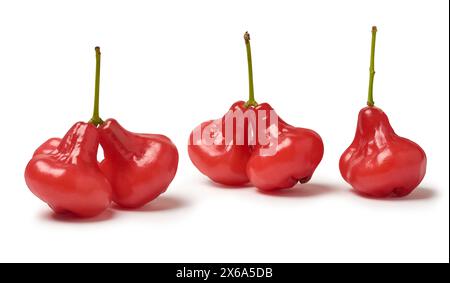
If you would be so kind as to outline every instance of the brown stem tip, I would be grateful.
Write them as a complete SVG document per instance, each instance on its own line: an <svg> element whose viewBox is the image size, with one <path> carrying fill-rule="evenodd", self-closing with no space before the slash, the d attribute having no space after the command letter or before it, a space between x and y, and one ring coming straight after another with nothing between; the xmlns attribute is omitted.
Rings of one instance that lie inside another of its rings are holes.
<svg viewBox="0 0 450 283"><path fill-rule="evenodd" d="M250 41L250 34L246 31L244 35L245 42L246 41Z"/></svg>
<svg viewBox="0 0 450 283"><path fill-rule="evenodd" d="M101 47L97 46L95 48L96 53L100 54L100 48Z"/></svg>
<svg viewBox="0 0 450 283"><path fill-rule="evenodd" d="M377 32L377 27L376 26L372 26L372 32Z"/></svg>

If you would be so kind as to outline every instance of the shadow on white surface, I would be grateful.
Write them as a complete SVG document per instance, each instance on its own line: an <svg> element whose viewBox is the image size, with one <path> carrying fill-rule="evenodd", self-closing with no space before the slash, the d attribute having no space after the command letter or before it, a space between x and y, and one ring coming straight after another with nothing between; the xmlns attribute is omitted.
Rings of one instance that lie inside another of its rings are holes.
<svg viewBox="0 0 450 283"><path fill-rule="evenodd" d="M268 192L266 191L256 190L260 193L264 195L276 197L293 197L291 198L298 197L300 198L305 197L311 197L328 194L339 193L344 190L338 188L336 185L332 185L317 183L312 183L300 184L300 183L292 188L284 189L276 191Z"/></svg>
<svg viewBox="0 0 450 283"><path fill-rule="evenodd" d="M133 209L128 209L120 207L114 203L112 208L119 211L140 212L150 212L165 211L177 209L182 208L188 206L188 203L183 199L178 197L170 196L166 196L162 195L141 208Z"/></svg>
<svg viewBox="0 0 450 283"><path fill-rule="evenodd" d="M57 214L50 210L45 211L41 216L42 219L48 221L56 222L77 223L83 224L84 223L96 223L110 220L115 217L115 213L111 210L109 209L104 212L98 216L91 218L80 218L70 214Z"/></svg>
<svg viewBox="0 0 450 283"><path fill-rule="evenodd" d="M403 197L378 198L366 195L359 192L353 189L350 189L350 192L360 197L371 200L380 201L393 201L391 202L400 201L416 201L427 200L435 198L437 194L436 190L432 188L424 187L417 187L412 193L407 196Z"/></svg>
<svg viewBox="0 0 450 283"><path fill-rule="evenodd" d="M253 187L250 183L244 184L246 185L236 186L226 185L218 183L215 182L207 178L204 178L203 183L207 185L209 187L223 189L238 190L242 189L253 188Z"/></svg>

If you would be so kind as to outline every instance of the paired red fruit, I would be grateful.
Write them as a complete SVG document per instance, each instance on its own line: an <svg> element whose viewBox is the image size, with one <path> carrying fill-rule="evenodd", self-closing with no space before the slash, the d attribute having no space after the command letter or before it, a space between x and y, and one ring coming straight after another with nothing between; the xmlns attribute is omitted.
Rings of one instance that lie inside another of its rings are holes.
<svg viewBox="0 0 450 283"><path fill-rule="evenodd" d="M350 146L342 155L340 159L340 169L342 177L357 191L363 194L375 197L388 197L393 196L400 197L405 196L412 192L420 183L425 176L427 159L424 151L420 146L413 142L396 134L390 124L387 115L380 109L374 106L373 97L374 59L374 52L377 27L373 27L372 32L372 44L368 107L363 108L359 114L357 128L354 140Z"/></svg>
<svg viewBox="0 0 450 283"><path fill-rule="evenodd" d="M267 103L257 104L254 98L250 44L248 32L244 37L246 42L249 72L250 95L249 102L239 101L232 105L228 114L218 120L212 120L203 123L191 132L188 148L189 157L195 166L204 174L215 182L232 186L238 186L250 183L259 189L268 191L293 187L297 182L305 183L310 180L323 155L323 144L319 135L312 130L294 127L288 124L278 117L272 107ZM226 137L227 118L230 114L234 117L244 116L248 118L241 119L242 123L235 117L232 121L232 140ZM261 136L270 135L273 139L267 138L267 142L262 142ZM212 139L214 143L205 142L205 135ZM271 111L276 119L270 119ZM260 129L265 133L260 135ZM260 126L261 122L266 124Z"/></svg>
<svg viewBox="0 0 450 283"><path fill-rule="evenodd" d="M57 213L68 213L81 217L93 217L107 209L112 201L122 207L129 208L136 208L142 206L151 201L165 191L175 176L178 163L178 153L174 144L166 136L147 134L138 134L127 131L114 118L103 122L98 115L99 102L100 50L96 48L97 65L96 78L96 89L93 118L88 123L78 122L70 129L63 139L51 138L36 150L25 171L25 179L28 186L33 193L46 203ZM97 154L99 143L103 147L105 158L99 165L97 159Z"/></svg>

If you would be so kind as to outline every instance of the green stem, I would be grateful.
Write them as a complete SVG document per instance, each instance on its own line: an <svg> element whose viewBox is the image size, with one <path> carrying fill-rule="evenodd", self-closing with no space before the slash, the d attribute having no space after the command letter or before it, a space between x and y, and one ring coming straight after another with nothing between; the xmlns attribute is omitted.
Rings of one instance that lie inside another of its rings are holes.
<svg viewBox="0 0 450 283"><path fill-rule="evenodd" d="M370 67L370 71L369 88L367 105L371 107L374 106L373 93L373 84L375 73L374 65L375 51L376 35L377 31L377 27L373 25L372 29L372 33L371 52Z"/></svg>
<svg viewBox="0 0 450 283"><path fill-rule="evenodd" d="M89 122L97 126L104 123L104 121L100 118L99 113L99 96L100 76L100 68L101 56L100 47L95 47L96 57L96 63L95 84L95 91L94 106L93 113L92 117Z"/></svg>
<svg viewBox="0 0 450 283"><path fill-rule="evenodd" d="M252 60L250 42L250 36L248 32L245 32L244 37L246 46L247 56L248 67L249 83L249 98L247 102L245 103L245 107L248 107L252 106L254 107L258 105L254 97L253 75L252 64Z"/></svg>

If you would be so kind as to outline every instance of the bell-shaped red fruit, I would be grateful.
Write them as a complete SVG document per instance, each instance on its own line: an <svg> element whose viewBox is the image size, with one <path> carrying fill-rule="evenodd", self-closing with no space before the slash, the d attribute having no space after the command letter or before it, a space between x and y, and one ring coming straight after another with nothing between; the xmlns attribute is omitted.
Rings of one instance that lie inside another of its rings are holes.
<svg viewBox="0 0 450 283"><path fill-rule="evenodd" d="M388 117L381 109L374 106L373 95L373 81L375 73L374 66L375 43L377 28L372 27L372 40L368 105L360 111L355 136L353 142L341 156L339 166L342 177L357 191L366 195L379 198L392 196L401 197L410 194L421 182L425 175L427 159L424 150L417 144L396 134L390 124Z"/></svg>
<svg viewBox="0 0 450 283"><path fill-rule="evenodd" d="M111 187L108 181L99 168L97 161L97 153L99 142L99 137L96 127L89 123L78 122L69 130L63 139L51 139L38 148L26 168L25 173L26 184L35 195L45 202L57 213L69 213L81 217L93 217L103 212L111 203Z"/></svg>
<svg viewBox="0 0 450 283"><path fill-rule="evenodd" d="M396 134L390 124L387 115L380 109L376 107L366 107L361 110L359 114L357 128L354 140L350 146L342 155L340 161L340 170L343 177L354 189L361 193L376 197L400 196L406 196L420 184L425 175L427 159L425 153L421 147L413 142Z"/></svg>
<svg viewBox="0 0 450 283"><path fill-rule="evenodd" d="M166 137L162 135L150 134L139 134L130 132L125 129L114 119L108 119L99 127L100 137L100 142L103 148L105 159L101 162L100 167L112 185L112 198L115 203L124 208L135 208L140 207L153 200L166 190L176 174L178 162L178 152L174 144Z"/></svg>

